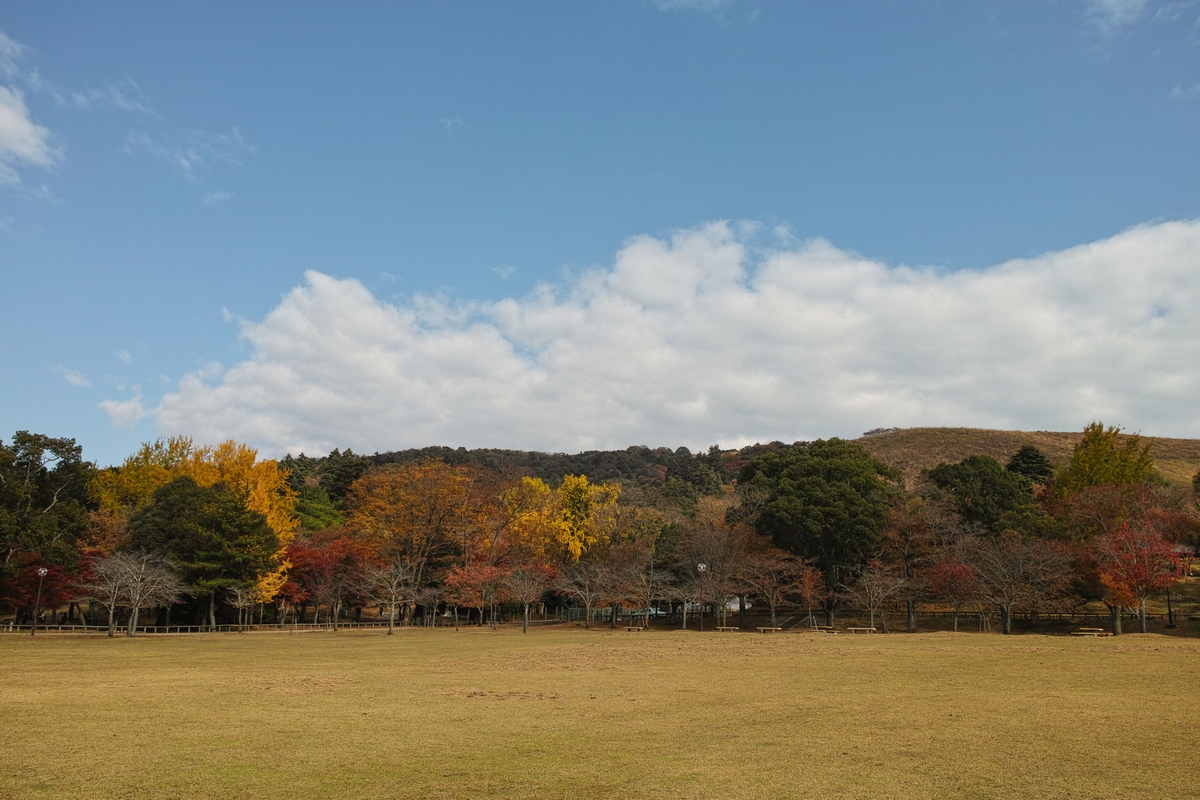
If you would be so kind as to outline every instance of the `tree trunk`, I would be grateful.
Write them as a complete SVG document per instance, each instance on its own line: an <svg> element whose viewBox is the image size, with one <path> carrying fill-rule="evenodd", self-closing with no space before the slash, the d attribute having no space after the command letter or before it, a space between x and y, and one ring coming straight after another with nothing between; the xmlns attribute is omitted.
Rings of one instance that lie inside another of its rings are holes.
<svg viewBox="0 0 1200 800"><path fill-rule="evenodd" d="M216 627L215 616L215 591L210 592L210 600L208 612L208 623L210 631L215 631Z"/></svg>
<svg viewBox="0 0 1200 800"><path fill-rule="evenodd" d="M592 608L590 603L585 603L585 629L591 629L592 615Z"/></svg>
<svg viewBox="0 0 1200 800"><path fill-rule="evenodd" d="M1110 613L1112 632L1112 636L1120 635L1123 633L1122 628L1121 609L1119 605L1112 605L1110 608Z"/></svg>
<svg viewBox="0 0 1200 800"><path fill-rule="evenodd" d="M687 605L686 600L682 605L682 630L687 630Z"/></svg>
<svg viewBox="0 0 1200 800"><path fill-rule="evenodd" d="M108 632L107 634L109 638L113 638L115 629L115 618L116 614L115 609L115 602L107 605L108 627Z"/></svg>
<svg viewBox="0 0 1200 800"><path fill-rule="evenodd" d="M388 630L387 635L391 636L394 632L394 624L397 604L394 601L389 607Z"/></svg>
<svg viewBox="0 0 1200 800"><path fill-rule="evenodd" d="M523 633L528 633L529 616L529 604L525 602L524 606L523 623Z"/></svg>
<svg viewBox="0 0 1200 800"><path fill-rule="evenodd" d="M957 633L958 629L959 609L956 605L953 612L953 631Z"/></svg>
<svg viewBox="0 0 1200 800"><path fill-rule="evenodd" d="M459 623L458 608L456 604L453 608L454 619L455 629L457 632L459 629Z"/></svg>
<svg viewBox="0 0 1200 800"><path fill-rule="evenodd" d="M1174 622L1173 613L1171 592L1170 587L1167 587L1166 592L1166 598L1168 610L1168 615L1167 628L1172 629L1176 627Z"/></svg>
<svg viewBox="0 0 1200 800"><path fill-rule="evenodd" d="M776 608L773 602L770 605L770 611L771 627L777 627L776 618ZM739 604L741 601L739 597Z"/></svg>
<svg viewBox="0 0 1200 800"><path fill-rule="evenodd" d="M869 610L869 626L873 628L875 625L875 610L872 606Z"/></svg>
<svg viewBox="0 0 1200 800"><path fill-rule="evenodd" d="M617 626L618 610L619 606L615 603L611 605L610 628L615 629Z"/></svg>
<svg viewBox="0 0 1200 800"><path fill-rule="evenodd" d="M1009 606L1002 606L1000 608L1002 623L1002 631L1004 635L1011 635L1012 631L1012 627L1011 610Z"/></svg>
<svg viewBox="0 0 1200 800"><path fill-rule="evenodd" d="M907 613L907 631L910 633L917 633L916 600L914 599L906 599Z"/></svg>
<svg viewBox="0 0 1200 800"><path fill-rule="evenodd" d="M744 630L746 627L746 608L744 598L744 596L739 594L739 628ZM772 607L772 626L775 627L774 616L774 607Z"/></svg>
<svg viewBox="0 0 1200 800"><path fill-rule="evenodd" d="M1142 634L1147 633L1146 603L1146 599L1144 597L1139 599L1139 604L1138 611L1140 631Z"/></svg>
<svg viewBox="0 0 1200 800"><path fill-rule="evenodd" d="M140 609L136 606L132 608L131 607L127 630L127 637L132 638L136 636L136 629L138 617Z"/></svg>

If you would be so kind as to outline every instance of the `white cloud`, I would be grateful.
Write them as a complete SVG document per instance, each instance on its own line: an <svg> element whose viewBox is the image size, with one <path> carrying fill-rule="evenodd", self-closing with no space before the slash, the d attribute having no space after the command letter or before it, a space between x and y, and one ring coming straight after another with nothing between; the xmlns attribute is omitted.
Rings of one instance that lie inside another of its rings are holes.
<svg viewBox="0 0 1200 800"><path fill-rule="evenodd" d="M1087 0L1087 15L1090 21L1103 33L1111 35L1132 24L1138 20L1147 4L1147 0Z"/></svg>
<svg viewBox="0 0 1200 800"><path fill-rule="evenodd" d="M16 62L21 58L26 47L7 36L4 32L0 29L0 75L10 80L16 78L20 72Z"/></svg>
<svg viewBox="0 0 1200 800"><path fill-rule="evenodd" d="M128 350L120 350L115 353L116 357L124 364L128 365L132 362L133 358L131 354Z"/></svg>
<svg viewBox="0 0 1200 800"><path fill-rule="evenodd" d="M228 133L213 134L203 131L191 131L175 134L165 141L156 138L145 132L129 132L122 149L129 154L143 152L171 163L189 180L197 179L199 171L220 163L241 166L243 157L259 152L257 146L245 140L236 126Z"/></svg>
<svg viewBox="0 0 1200 800"><path fill-rule="evenodd" d="M44 167L54 166L59 157L58 151L50 145L50 130L32 121L22 93L16 89L0 85L0 184L20 184L20 177L14 165L21 163Z"/></svg>
<svg viewBox="0 0 1200 800"><path fill-rule="evenodd" d="M226 191L208 192L202 199L203 203L210 206L214 206L222 204L230 200L234 196L232 192Z"/></svg>
<svg viewBox="0 0 1200 800"><path fill-rule="evenodd" d="M124 401L108 400L100 402L99 407L106 412L114 426L121 429L130 429L134 427L148 415L142 401L142 397L139 391L134 397Z"/></svg>
<svg viewBox="0 0 1200 800"><path fill-rule="evenodd" d="M516 269L510 265L505 265L493 268L493 272L497 274L502 280L507 280L515 273Z"/></svg>
<svg viewBox="0 0 1200 800"><path fill-rule="evenodd" d="M1200 82L1189 87L1183 87L1178 85L1174 87L1170 94L1171 99L1192 99L1200 96Z"/></svg>
<svg viewBox="0 0 1200 800"><path fill-rule="evenodd" d="M61 366L58 366L53 369L62 376L66 382L73 386L83 388L87 388L92 386L92 384L85 374L80 371Z"/></svg>
<svg viewBox="0 0 1200 800"><path fill-rule="evenodd" d="M591 271L562 286L540 286L524 298L457 304L421 295L400 306L379 300L359 283L312 272L261 321L240 323L252 355L224 371L218 366L185 376L154 412L163 433L186 433L208 442L234 437L276 452L324 452L336 446L368 451L434 444L572 450L635 444L700 446L856 434L878 426L959 425L1005 428L1076 429L1095 418L1151 433L1199 436L1200 318L1194 312L1200 302L1200 221L1139 226L1107 240L972 272L888 265L840 250L822 239L796 243L782 237L773 249L759 250L727 223L628 241L610 268Z"/></svg>

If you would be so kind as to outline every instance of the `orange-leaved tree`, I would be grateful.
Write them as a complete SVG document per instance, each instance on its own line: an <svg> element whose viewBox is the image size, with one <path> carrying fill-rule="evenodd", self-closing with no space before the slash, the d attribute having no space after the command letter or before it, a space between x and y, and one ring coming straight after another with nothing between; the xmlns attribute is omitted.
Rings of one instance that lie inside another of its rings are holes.
<svg viewBox="0 0 1200 800"><path fill-rule="evenodd" d="M410 574L413 587L419 589L427 583L430 575L458 554L468 550L481 528L481 510L473 495L473 480L469 469L431 460L391 466L368 471L351 486L347 496L347 528L373 550L378 562L403 564ZM415 599L405 603L405 618L410 617L415 605Z"/></svg>

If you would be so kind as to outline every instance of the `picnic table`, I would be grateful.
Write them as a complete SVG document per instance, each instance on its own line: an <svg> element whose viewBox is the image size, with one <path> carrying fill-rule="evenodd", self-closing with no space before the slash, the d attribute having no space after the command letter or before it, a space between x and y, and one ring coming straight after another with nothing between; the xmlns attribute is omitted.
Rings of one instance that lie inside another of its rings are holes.
<svg viewBox="0 0 1200 800"><path fill-rule="evenodd" d="M1071 635L1078 636L1084 636L1099 637L1112 635L1102 628L1086 627L1082 627L1074 631L1073 631Z"/></svg>
<svg viewBox="0 0 1200 800"><path fill-rule="evenodd" d="M717 626L716 629L719 632L731 632L736 631L739 629L733 626Z"/></svg>
<svg viewBox="0 0 1200 800"><path fill-rule="evenodd" d="M862 633L871 634L876 632L876 627L851 627L846 629L853 634Z"/></svg>
<svg viewBox="0 0 1200 800"><path fill-rule="evenodd" d="M757 631L761 633L775 633L782 632L783 629L780 627L774 627L766 626L764 627L757 627Z"/></svg>

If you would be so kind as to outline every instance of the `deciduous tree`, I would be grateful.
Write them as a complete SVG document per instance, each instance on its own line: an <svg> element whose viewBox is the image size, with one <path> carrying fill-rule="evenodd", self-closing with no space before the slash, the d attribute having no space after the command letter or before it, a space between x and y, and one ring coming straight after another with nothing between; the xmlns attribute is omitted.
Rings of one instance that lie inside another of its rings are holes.
<svg viewBox="0 0 1200 800"><path fill-rule="evenodd" d="M978 596L978 579L974 568L957 560L949 555L940 560L933 566L930 576L930 589L934 596L950 604L953 609L953 630L957 632L959 615L963 606L972 601Z"/></svg>
<svg viewBox="0 0 1200 800"><path fill-rule="evenodd" d="M1146 600L1179 580L1182 573L1182 559L1171 544L1149 523L1123 524L1113 533L1098 539L1095 544L1101 580L1118 595L1135 600L1138 608L1140 631L1146 634Z"/></svg>

